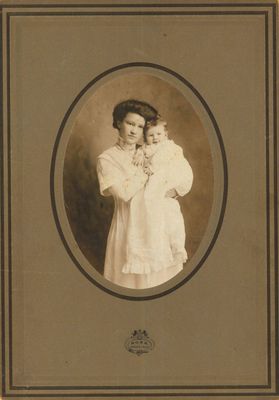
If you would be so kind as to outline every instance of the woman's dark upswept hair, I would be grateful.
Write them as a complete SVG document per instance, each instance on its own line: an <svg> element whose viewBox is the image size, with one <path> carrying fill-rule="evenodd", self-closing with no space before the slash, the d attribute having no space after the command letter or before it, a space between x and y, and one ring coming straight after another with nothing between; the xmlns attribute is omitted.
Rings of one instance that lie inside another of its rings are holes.
<svg viewBox="0 0 279 400"><path fill-rule="evenodd" d="M117 129L118 129L118 122L122 122L127 114L130 113L134 113L138 114L144 118L146 123L147 122L156 119L158 114L157 110L149 104L145 102L133 99L129 99L129 100L124 101L116 105L113 111L113 127Z"/></svg>

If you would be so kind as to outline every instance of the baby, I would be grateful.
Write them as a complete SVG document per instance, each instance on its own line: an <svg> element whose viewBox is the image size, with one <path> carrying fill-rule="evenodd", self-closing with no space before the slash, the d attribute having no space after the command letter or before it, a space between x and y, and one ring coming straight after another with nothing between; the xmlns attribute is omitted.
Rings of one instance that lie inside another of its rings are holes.
<svg viewBox="0 0 279 400"><path fill-rule="evenodd" d="M168 139L167 123L159 116L157 119L148 123L145 129L145 142L142 147L138 149L134 159L134 164L142 166L145 172L149 177L144 189L140 190L132 199L130 205L130 215L128 225L127 252L127 261L122 270L125 273L147 274L178 265L180 271L188 257L185 248L185 229L183 217L176 197L185 195L191 189L193 178L192 169L183 155L183 149Z"/></svg>

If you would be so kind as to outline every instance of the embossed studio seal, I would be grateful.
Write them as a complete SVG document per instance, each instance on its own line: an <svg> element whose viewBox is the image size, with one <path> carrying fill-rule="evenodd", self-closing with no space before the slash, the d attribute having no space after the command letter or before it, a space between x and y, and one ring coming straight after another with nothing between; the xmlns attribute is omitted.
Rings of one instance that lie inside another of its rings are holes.
<svg viewBox="0 0 279 400"><path fill-rule="evenodd" d="M135 354L139 356L145 353L147 353L154 349L155 345L153 340L149 338L149 336L145 330L139 330L134 330L130 337L126 340L125 344L125 348L130 352Z"/></svg>

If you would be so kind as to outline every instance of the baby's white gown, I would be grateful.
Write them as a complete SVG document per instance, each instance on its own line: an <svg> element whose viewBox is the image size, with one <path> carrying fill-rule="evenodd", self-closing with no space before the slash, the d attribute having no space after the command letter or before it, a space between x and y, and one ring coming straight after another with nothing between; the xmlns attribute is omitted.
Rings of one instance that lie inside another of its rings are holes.
<svg viewBox="0 0 279 400"><path fill-rule="evenodd" d="M127 264L128 244L133 236L133 231L134 227L131 222L135 216L138 221L142 211L142 207L135 209L137 197L143 191L148 177L143 172L141 167L137 167L133 165L133 158L132 154L122 149L119 145L115 145L101 154L98 158L97 169L101 194L107 196L111 194L114 198L115 207L107 243L104 271L104 277L114 283L124 287L136 289L143 289L156 286L167 281L177 274L182 268L181 263L170 267L147 273L138 273L125 271ZM174 187L179 195L184 195L190 190L193 178L191 168L186 160L183 158L184 173L179 172L180 178ZM132 199L136 199L135 204L131 207L133 203ZM147 223L143 220L143 227ZM142 226L137 226L140 230Z"/></svg>
<svg viewBox="0 0 279 400"><path fill-rule="evenodd" d="M175 198L166 197L166 192L171 189L175 189L179 197L184 195L191 189L193 178L192 170L186 159L184 158L182 148L178 146L171 140L166 140L155 146L155 150L149 160L150 166L153 172L148 181L143 189L139 190L131 200L130 205L130 215L128 223L127 235L127 261L123 268L123 273L150 274L155 272L162 274L167 273L169 269L175 269L177 273L182 270L183 264L187 259L187 253L185 247L185 229L183 216L178 202ZM147 146L146 149L151 148L151 146Z"/></svg>

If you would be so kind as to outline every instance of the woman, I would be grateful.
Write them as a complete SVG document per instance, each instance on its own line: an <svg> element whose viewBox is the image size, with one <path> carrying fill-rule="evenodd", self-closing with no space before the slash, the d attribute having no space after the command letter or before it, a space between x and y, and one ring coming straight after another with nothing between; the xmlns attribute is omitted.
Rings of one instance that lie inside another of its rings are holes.
<svg viewBox="0 0 279 400"><path fill-rule="evenodd" d="M130 208L130 201L140 189L144 188L149 176L143 170L141 166L137 166L133 164L133 158L135 154L137 144L143 136L143 131L147 122L154 120L158 114L157 110L147 103L136 100L128 100L119 104L114 108L113 115L113 127L118 129L119 135L117 143L112 147L104 152L98 157L97 168L101 194L105 196L113 196L115 204L114 213L108 237L104 273L104 277L117 285L135 289L142 289L156 286L167 281L177 274L181 268L176 266L166 269L162 271L145 274L123 273L122 270L126 260L127 231Z"/></svg>

